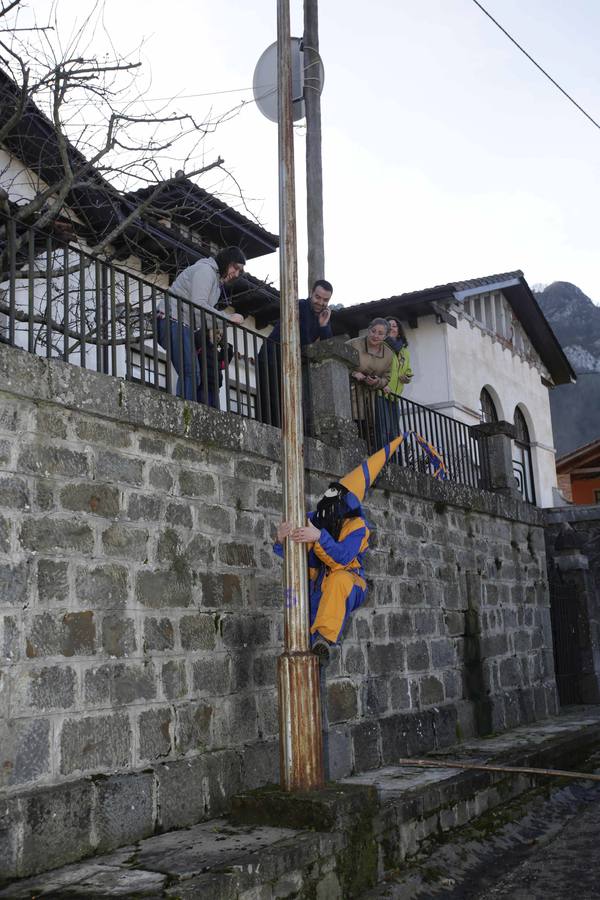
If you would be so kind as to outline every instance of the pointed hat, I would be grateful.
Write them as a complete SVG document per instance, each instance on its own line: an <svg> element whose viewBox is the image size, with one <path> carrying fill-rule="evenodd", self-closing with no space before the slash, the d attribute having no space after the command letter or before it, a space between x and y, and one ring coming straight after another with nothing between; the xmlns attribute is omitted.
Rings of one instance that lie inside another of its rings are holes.
<svg viewBox="0 0 600 900"><path fill-rule="evenodd" d="M350 492L345 498L346 503L350 509L358 509L367 491L376 479L386 462L396 451L404 439L404 435L400 435L366 459L358 466L338 481Z"/></svg>

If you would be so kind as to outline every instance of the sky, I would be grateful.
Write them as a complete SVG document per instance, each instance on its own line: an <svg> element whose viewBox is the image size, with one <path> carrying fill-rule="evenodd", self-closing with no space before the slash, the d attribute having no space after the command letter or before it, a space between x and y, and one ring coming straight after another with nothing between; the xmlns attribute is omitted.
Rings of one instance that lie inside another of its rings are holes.
<svg viewBox="0 0 600 900"><path fill-rule="evenodd" d="M596 302L600 302L598 251L600 199L600 131L576 109L470 0L320 0L320 49L325 69L322 109L326 273L334 286L333 301L347 305L458 280L522 269L530 285L561 280L574 282ZM274 232L278 232L277 129L252 103L252 72L260 54L276 37L276 0L144 0L105 0L104 26L119 51L133 50L141 43L148 99L177 97L170 108L193 113L201 121L249 101L202 141L202 158L208 163L220 155L242 190L247 210L242 207L234 180L210 173L197 181ZM600 18L599 0L482 0L484 6L590 114L600 123L600 58L597 53ZM304 129L295 128L300 294L306 292ZM88 0L58 0L58 20L64 36L85 14ZM277 285L279 279L277 254L251 261L249 271ZM293 34L302 34L302 0L290 0ZM99 30L90 46L101 51L107 39ZM38 17L50 6L49 0L34 0Z"/></svg>

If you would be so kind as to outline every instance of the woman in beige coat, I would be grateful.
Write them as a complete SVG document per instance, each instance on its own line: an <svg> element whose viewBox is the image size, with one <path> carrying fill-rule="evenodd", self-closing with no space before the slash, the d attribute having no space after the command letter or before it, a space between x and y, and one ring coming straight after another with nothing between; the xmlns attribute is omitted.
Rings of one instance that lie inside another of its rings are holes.
<svg viewBox="0 0 600 900"><path fill-rule="evenodd" d="M375 409L375 399L377 391L387 387L395 354L385 342L390 326L386 319L376 318L370 322L365 336L352 339L346 343L358 351L359 357L359 367L350 374L355 382L352 393L354 418L360 421L366 419L369 430L374 437Z"/></svg>

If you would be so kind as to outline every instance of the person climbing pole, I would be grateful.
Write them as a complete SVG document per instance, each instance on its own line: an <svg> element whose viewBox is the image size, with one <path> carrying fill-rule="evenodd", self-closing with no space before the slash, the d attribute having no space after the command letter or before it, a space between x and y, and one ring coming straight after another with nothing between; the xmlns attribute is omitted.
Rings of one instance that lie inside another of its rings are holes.
<svg viewBox="0 0 600 900"><path fill-rule="evenodd" d="M283 558L285 540L306 544L309 580L311 649L325 666L329 662L331 646L338 643L350 614L364 603L367 591L363 561L364 554L368 547L371 530L361 506L364 497L385 464L401 444L405 436L398 436L337 482L332 482L317 505L316 511L309 513L306 526L294 527L289 522L281 522L277 529L277 540L274 546L275 553Z"/></svg>

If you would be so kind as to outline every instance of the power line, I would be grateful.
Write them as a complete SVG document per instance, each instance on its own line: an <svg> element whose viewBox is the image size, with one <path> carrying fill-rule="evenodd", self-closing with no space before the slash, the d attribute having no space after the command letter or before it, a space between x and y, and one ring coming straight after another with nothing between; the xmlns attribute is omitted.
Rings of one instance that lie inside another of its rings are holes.
<svg viewBox="0 0 600 900"><path fill-rule="evenodd" d="M600 124L564 89L560 85L517 41L483 6L478 0L472 0L475 4L504 34L536 67L593 125L600 130Z"/></svg>

